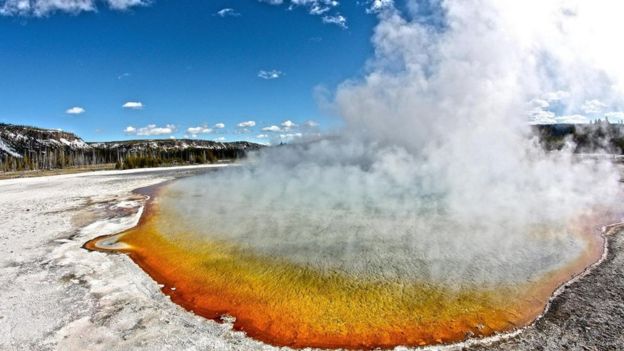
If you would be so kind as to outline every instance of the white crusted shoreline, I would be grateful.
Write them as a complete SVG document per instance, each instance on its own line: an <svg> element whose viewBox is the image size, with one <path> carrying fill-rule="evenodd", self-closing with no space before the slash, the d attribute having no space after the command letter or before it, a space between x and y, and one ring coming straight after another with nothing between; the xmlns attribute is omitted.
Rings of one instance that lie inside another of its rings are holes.
<svg viewBox="0 0 624 351"><path fill-rule="evenodd" d="M95 237L119 232L137 225L144 203L130 192L135 189L160 183L186 171L225 166L225 165L122 171L109 171L35 178L0 180L0 284L5 287L0 293L0 349L5 350L207 350L269 350L278 349L246 337L243 333L232 331L230 325L217 323L192 314L172 303L160 291L158 285L126 256L105 254L83 250L82 244ZM457 350L476 345L486 345L518 336L526 327L512 332L451 345L417 348L421 350ZM590 272L607 257L607 241L602 259L556 291L545 309L546 314L552 301L568 286ZM123 216L114 215L120 207L127 211ZM409 350L399 346L396 350Z"/></svg>
<svg viewBox="0 0 624 351"><path fill-rule="evenodd" d="M0 284L4 287L0 291L0 350L237 350L244 349L267 350L266 346L247 338L241 333L231 331L230 326L219 324L191 314L171 302L159 290L159 286L126 256L89 252L81 247L85 242L96 236L118 232L136 225L142 204L132 209L136 196L131 194L132 190L166 181L180 173L208 167L178 168L100 172L34 178L14 179L0 181ZM121 217L110 216L119 210L119 202L129 214Z"/></svg>

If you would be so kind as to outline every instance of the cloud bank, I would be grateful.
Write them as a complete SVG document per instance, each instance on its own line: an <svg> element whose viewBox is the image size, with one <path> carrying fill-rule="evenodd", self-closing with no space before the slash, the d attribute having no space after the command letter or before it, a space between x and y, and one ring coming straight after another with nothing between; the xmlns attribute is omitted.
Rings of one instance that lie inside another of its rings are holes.
<svg viewBox="0 0 624 351"><path fill-rule="evenodd" d="M206 126L198 126L196 127L190 127L186 129L187 134L194 138L195 138L200 134L209 134L213 133L214 129Z"/></svg>
<svg viewBox="0 0 624 351"><path fill-rule="evenodd" d="M240 128L247 128L254 127L256 124L256 122L251 120L249 121L240 122L237 126Z"/></svg>
<svg viewBox="0 0 624 351"><path fill-rule="evenodd" d="M72 14L77 14L83 12L96 12L101 4L111 9L123 11L135 7L146 6L150 4L150 0L0 0L0 15L9 16L24 16L43 17L56 12L64 12Z"/></svg>
<svg viewBox="0 0 624 351"><path fill-rule="evenodd" d="M177 130L176 126L172 124L168 124L164 126L158 126L155 124L150 124L144 127L138 128L132 126L128 126L124 131L125 133L130 135L145 136L154 136L169 135L175 133Z"/></svg>
<svg viewBox="0 0 624 351"><path fill-rule="evenodd" d="M347 28L347 18L340 14L338 10L340 6L340 1L334 0L257 0L261 2L276 6L287 4L289 11L300 7L306 9L310 15L321 16L322 23L330 24L334 24L345 29ZM383 8L393 1L390 0L375 0L370 3L369 12L372 11Z"/></svg>

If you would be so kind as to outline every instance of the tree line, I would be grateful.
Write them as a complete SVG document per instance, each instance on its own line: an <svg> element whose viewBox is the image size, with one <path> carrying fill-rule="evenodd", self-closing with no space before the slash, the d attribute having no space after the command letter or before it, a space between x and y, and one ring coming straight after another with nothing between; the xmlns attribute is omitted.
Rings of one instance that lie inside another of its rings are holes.
<svg viewBox="0 0 624 351"><path fill-rule="evenodd" d="M194 148L167 150L162 149L128 150L121 148L92 148L81 150L74 150L69 147L57 147L38 150L21 150L21 158L8 154L0 154L0 170L5 172L16 171L28 171L86 167L105 164L114 164L116 169L125 169L175 165L201 164L212 163L223 160L234 160L246 157L246 150L239 148L228 148L216 149Z"/></svg>

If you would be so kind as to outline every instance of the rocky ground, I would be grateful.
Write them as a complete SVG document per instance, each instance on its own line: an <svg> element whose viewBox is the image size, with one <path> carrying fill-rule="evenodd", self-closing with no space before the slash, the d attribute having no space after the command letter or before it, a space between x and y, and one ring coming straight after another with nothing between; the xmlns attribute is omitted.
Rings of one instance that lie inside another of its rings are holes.
<svg viewBox="0 0 624 351"><path fill-rule="evenodd" d="M232 331L229 324L219 324L188 313L161 294L158 285L125 256L88 252L80 247L88 240L100 235L114 233L136 225L143 200L130 192L134 189L197 172L209 171L207 167L191 168L157 169L120 172L116 171L0 181L0 287L0 350L272 350L276 349L247 338L244 334ZM454 345L443 349L498 350L620 350L624 348L624 234L609 236L609 252L605 261L588 275L568 287L554 301L544 317L520 334L487 345L477 346Z"/></svg>

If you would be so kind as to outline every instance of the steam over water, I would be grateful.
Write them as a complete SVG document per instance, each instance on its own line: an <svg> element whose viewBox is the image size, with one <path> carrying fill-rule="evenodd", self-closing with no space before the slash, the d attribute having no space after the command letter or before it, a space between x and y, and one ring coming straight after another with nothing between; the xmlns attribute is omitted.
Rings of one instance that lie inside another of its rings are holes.
<svg viewBox="0 0 624 351"><path fill-rule="evenodd" d="M372 40L375 52L364 78L343 83L328 100L329 110L338 114L347 124L339 138L269 150L255 159L252 166L181 182L172 188L179 193L180 201L164 203L167 212L175 213L196 235L231 242L261 253L320 268L379 278L403 278L460 284L477 284L527 280L573 261L584 249L584 243L567 229L572 220L580 215L614 204L618 190L618 174L608 162L577 160L566 149L546 155L529 133L528 118L556 118L578 111L585 100L600 98L610 108L621 106L622 70L613 65L614 50L596 44L582 33L582 29L611 39L613 29L600 18L622 7L612 0L589 5L581 1L446 1L409 1L403 13L389 3L378 14L380 21Z"/></svg>
<svg viewBox="0 0 624 351"><path fill-rule="evenodd" d="M545 273L556 270L578 258L586 245L582 236L570 232L572 219L591 210L591 203L582 211L561 211L548 218L547 206L556 206L564 194L548 195L548 189L541 189L541 198L535 198L535 209L521 207L528 197L520 192L487 202L465 202L466 211L456 211L460 207L450 189L439 186L442 180L425 172L418 161L405 154L397 156L396 150L372 159L364 145L347 158L338 150L340 158L323 157L316 152L325 152L330 146L347 147L340 142L334 141L271 151L251 166L185 179L170 185L159 201L159 207L166 218L161 231L172 238L192 233L192 242L206 240L230 243L255 253L308 266L316 270L341 272L367 279L423 281L446 284L455 287L502 283L518 283L538 278ZM482 199L489 199L490 193L508 185L494 183L483 190ZM537 197L539 193L531 191L530 196ZM280 157L290 158L290 163Z"/></svg>
<svg viewBox="0 0 624 351"><path fill-rule="evenodd" d="M605 0L597 4L580 1L530 1L448 0L444 1L410 1L402 12L389 5L378 13L380 22L371 40L375 49L364 77L342 83L325 106L343 119L346 127L333 138L268 150L252 159L252 165L202 178L184 180L171 188L180 199L163 201L164 213L174 213L185 225L170 228L170 234L179 230L194 233L195 239L228 241L257 253L307 265L326 271L337 271L373 279L403 279L444 283L455 287L530 281L580 258L587 245L570 227L576 218L613 205L617 201L619 175L608 162L575 159L567 149L546 154L529 131L529 120L562 119L563 115L577 113L586 100L601 99L610 110L622 106L624 74L610 59L622 53L597 46L585 31L611 39L613 29L603 24L620 5Z"/></svg>
<svg viewBox="0 0 624 351"><path fill-rule="evenodd" d="M399 277L480 283L528 279L573 260L583 249L583 243L566 229L570 222L582 214L614 205L619 190L617 171L607 162L578 160L565 150L545 154L530 133L527 121L558 121L581 110L584 101L599 99L606 110L623 107L624 73L613 57L624 59L624 54L609 45L598 45L594 37L607 41L615 35L612 18L623 7L617 1L524 1L464 0L424 1L408 0L406 9L397 10L390 1L377 2L379 22L372 39L375 55L368 63L365 77L342 83L323 105L346 122L338 137L289 147L271 149L255 157L252 166L181 182L172 188L181 193L179 202L164 205L198 235L230 241L260 252L325 269L390 278Z"/></svg>
<svg viewBox="0 0 624 351"><path fill-rule="evenodd" d="M577 273L596 259L596 249L602 241L590 233L598 213L614 208L621 196L618 171L608 162L573 156L569 147L550 153L543 152L529 130L528 121L560 122L579 112L586 101L599 99L606 113L624 108L624 52L614 49L624 7L620 1L409 0L402 13L388 1L377 1L379 22L372 39L375 55L368 63L366 76L341 84L332 95L319 94L324 107L345 122L338 136L263 150L243 166L172 182L158 198L158 215L124 237L139 264L176 287L172 298L213 318L226 311L240 318L240 327L265 341L281 345L332 347L386 347L450 342L524 325L542 311L548 297L565 278L556 273Z"/></svg>

